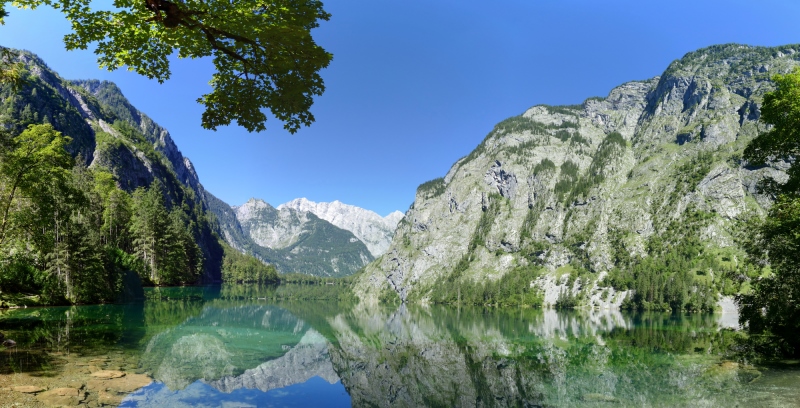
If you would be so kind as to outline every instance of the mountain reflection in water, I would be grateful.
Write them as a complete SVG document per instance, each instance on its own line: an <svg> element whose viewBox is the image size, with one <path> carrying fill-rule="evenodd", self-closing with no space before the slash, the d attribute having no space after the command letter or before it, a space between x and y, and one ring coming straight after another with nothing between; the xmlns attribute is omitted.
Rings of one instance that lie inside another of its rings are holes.
<svg viewBox="0 0 800 408"><path fill-rule="evenodd" d="M443 307L347 308L332 302L274 302L258 299L257 290L232 287L214 291L199 288L160 289L142 305L105 306L107 325L90 318L99 309L68 307L72 326L43 319L38 330L55 330L44 345L40 337L22 343L22 356L39 348L73 349L73 353L123 352L136 358L136 371L150 375L155 382L126 396L121 406L522 406L794 406L800 399L800 370L790 367L755 368L721 359L733 342L734 332L719 329L714 315L626 314L614 311L557 312L553 310L458 308ZM14 313L0 317L0 329L13 331ZM64 328L72 333L68 344L62 342ZM91 322L92 330L74 324ZM63 314L64 309L53 309L52 316Z"/></svg>

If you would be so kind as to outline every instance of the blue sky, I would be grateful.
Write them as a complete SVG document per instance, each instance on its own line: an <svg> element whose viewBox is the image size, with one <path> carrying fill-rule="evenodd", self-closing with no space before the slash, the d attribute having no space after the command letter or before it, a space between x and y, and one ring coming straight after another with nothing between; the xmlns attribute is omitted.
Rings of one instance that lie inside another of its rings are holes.
<svg viewBox="0 0 800 408"><path fill-rule="evenodd" d="M335 55L330 67L322 72L327 89L312 108L317 123L290 136L274 118L267 123L267 132L250 134L236 125L209 132L200 127L201 106L194 101L207 90L213 66L206 60L174 60L172 78L162 85L124 70L109 72L100 70L91 51L65 51L61 38L70 28L61 15L47 8L19 11L8 6L11 14L0 29L0 44L35 52L66 79L98 78L115 81L136 107L168 129L182 152L192 160L205 188L230 204L240 204L255 196L276 205L301 196L317 202L338 200L386 214L394 210L405 211L413 201L417 185L445 174L454 162L471 151L498 122L537 104L576 104L591 96L605 96L616 84L659 75L670 62L697 48L729 42L773 46L800 42L800 1L614 1L588 1L346 0L328 0L323 3L333 17L313 32L318 43Z"/></svg>

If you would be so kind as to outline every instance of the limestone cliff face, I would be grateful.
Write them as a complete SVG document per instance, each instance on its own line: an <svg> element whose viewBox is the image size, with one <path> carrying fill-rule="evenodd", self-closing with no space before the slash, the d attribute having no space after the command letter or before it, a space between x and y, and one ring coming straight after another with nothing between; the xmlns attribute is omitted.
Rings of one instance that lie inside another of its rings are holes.
<svg viewBox="0 0 800 408"><path fill-rule="evenodd" d="M337 201L317 203L303 198L299 198L278 206L277 210L292 209L302 212L311 213L322 219L327 221L340 228L350 231L367 246L373 256L377 257L383 254L389 246L395 230L403 214L397 210L383 218L375 212Z"/></svg>
<svg viewBox="0 0 800 408"><path fill-rule="evenodd" d="M582 261L600 282L619 256L649 256L648 243L666 232L690 212L707 214L697 234L709 248L738 249L734 241L737 220L749 213L763 214L771 199L758 193L756 186L765 176L782 178L782 163L762 168L749 167L739 159L746 144L765 127L758 122L763 94L773 89L769 76L791 70L800 54L800 45L772 48L726 45L700 49L671 64L660 77L623 84L613 89L606 98L591 98L577 106L534 106L522 114L499 123L473 152L456 162L445 176L419 186L414 203L399 225L388 252L369 266L356 285L356 291L363 299L375 299L381 290L395 290L401 298L425 300L427 292L451 276L462 257L470 262L460 277L477 281L496 279L513 269L535 263L560 272L571 262Z"/></svg>

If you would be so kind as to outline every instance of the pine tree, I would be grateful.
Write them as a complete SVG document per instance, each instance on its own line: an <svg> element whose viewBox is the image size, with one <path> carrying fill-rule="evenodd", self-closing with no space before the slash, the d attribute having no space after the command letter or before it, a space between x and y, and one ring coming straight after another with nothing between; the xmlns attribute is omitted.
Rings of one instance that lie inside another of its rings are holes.
<svg viewBox="0 0 800 408"><path fill-rule="evenodd" d="M159 273L164 265L168 260L168 253L163 247L166 242L165 235L169 233L169 215L167 211L161 183L156 179L151 185L149 189L140 188L135 191L133 197L133 210L131 220L131 234L133 238L133 247L138 256L142 258L147 268L148 275L142 277L154 284L161 284L161 277Z"/></svg>

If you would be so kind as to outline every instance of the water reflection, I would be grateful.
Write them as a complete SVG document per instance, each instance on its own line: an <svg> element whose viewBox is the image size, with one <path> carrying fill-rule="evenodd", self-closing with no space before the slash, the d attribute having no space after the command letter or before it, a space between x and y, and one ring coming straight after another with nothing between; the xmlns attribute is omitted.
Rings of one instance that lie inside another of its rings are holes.
<svg viewBox="0 0 800 408"><path fill-rule="evenodd" d="M244 305L224 308L205 306L197 316L191 317L174 327L166 329L151 338L146 344L142 358L142 366L153 375L154 379L163 383L173 390L179 390L200 379L213 381L224 377L237 375L266 361L281 357L302 339L309 328L304 322L285 310L273 305Z"/></svg>
<svg viewBox="0 0 800 408"><path fill-rule="evenodd" d="M17 346L0 352L0 374L7 374L25 372L36 372L42 375L55 375L62 361L57 356L74 354L91 355L105 354L111 351L137 347L144 334L144 304L131 305L98 305L78 307L60 307L17 309L0 312L0 331L8 338L16 340Z"/></svg>
<svg viewBox="0 0 800 408"><path fill-rule="evenodd" d="M329 344L326 339L313 329L309 329L300 340L297 345L293 347L282 356L265 362L254 368L246 370L240 375L223 377L218 380L206 381L209 385L223 392L229 393L241 388L256 389L266 392L275 389L286 387L290 385L304 383L314 377L318 377L330 384L335 384L340 380L332 364L328 350Z"/></svg>
<svg viewBox="0 0 800 408"><path fill-rule="evenodd" d="M170 302L156 302L150 306L153 325L162 327L161 331L151 337L144 348L140 363L157 382L134 393L123 401L123 406L223 406L232 404L236 406L307 406L311 405L350 406L350 399L333 367L328 351L330 342L306 322L282 307L267 303L255 296L246 300L240 295L230 296L230 291L224 291L216 298L203 297L204 302L200 308L185 300L194 298L169 293ZM165 328L162 317L174 321L174 309L188 312L178 323ZM243 292L239 286L234 293ZM248 294L251 288L244 288Z"/></svg>
<svg viewBox="0 0 800 408"><path fill-rule="evenodd" d="M354 406L574 406L613 402L625 405L680 405L725 404L725 394L739 386L735 378L710 376L714 387L707 386L706 372L715 362L713 347L706 348L727 334L715 330L712 318L687 319L661 315L625 317L615 312L583 314L533 310L501 311L474 309L425 308L401 309L382 317L362 311L330 319L339 345L331 350L334 365L353 399ZM686 357L658 351L675 348L694 350L697 344L704 353ZM636 346L647 338L645 347Z"/></svg>
<svg viewBox="0 0 800 408"><path fill-rule="evenodd" d="M0 331L21 324L33 332L18 352L46 355L54 350L70 350L79 354L120 351L136 356L135 369L152 377L156 382L126 396L122 406L310 406L606 406L793 406L800 398L800 371L790 366L768 369L751 367L724 360L736 333L720 329L713 315L627 314L609 310L566 313L549 310L428 307L348 308L329 302L272 302L259 288L227 290L158 290L141 305L40 309L32 315L26 310L0 319ZM6 370L20 371L19 364Z"/></svg>

